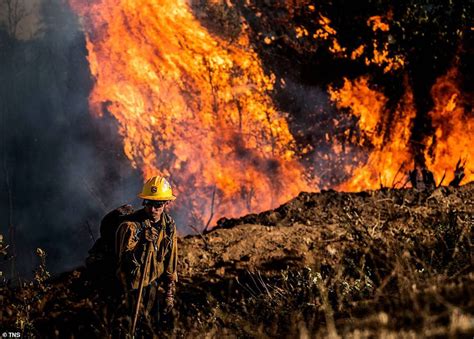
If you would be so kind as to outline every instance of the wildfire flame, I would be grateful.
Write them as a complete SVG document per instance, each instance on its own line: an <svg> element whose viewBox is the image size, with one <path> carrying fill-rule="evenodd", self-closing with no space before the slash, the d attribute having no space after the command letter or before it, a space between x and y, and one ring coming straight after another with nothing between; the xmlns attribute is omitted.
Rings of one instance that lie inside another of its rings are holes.
<svg viewBox="0 0 474 339"><path fill-rule="evenodd" d="M159 174L171 176L180 197L178 207L191 212L202 223L211 223L221 216L234 216L275 207L303 191L317 190L318 178L309 179L308 169L303 167L298 158L310 148L298 149L289 128L286 114L277 111L270 96L276 78L264 73L260 59L250 45L245 22L241 22L242 31L236 40L230 43L210 33L193 15L185 0L95 0L92 4L84 0L70 0L72 6L80 15L85 26L91 72L97 81L89 100L95 115L111 114L119 123L119 133L123 136L124 151L134 167L140 169L144 178ZM369 75L345 80L341 87L330 86L327 93L335 108L355 116L360 134L358 140L348 140L346 145L334 140L333 152L343 157L343 148L357 146L368 150L367 158L358 159L357 166L342 168L350 177L336 189L354 191L390 187L403 187L407 185L406 174L415 165L410 143L413 121L417 113L409 81L405 76L405 93L395 107L388 108L388 98L372 84ZM456 85L456 66L437 80L431 91L435 105L430 114L435 134L425 140L425 164L438 180L446 173L446 182L454 177L450 170L460 158L467 158L474 130L474 120L466 109L468 100ZM387 41L372 40L372 46L361 45L352 51L341 45L329 18L319 13L319 28L313 31L301 26L295 29L295 37L329 42L327 48L338 58L359 60L369 66L379 67L384 73L403 72L405 61L402 55L391 55ZM366 23L375 34L389 34L390 26L385 17L373 16ZM467 161L465 182L474 180L474 162ZM265 37L264 44L272 44L273 38ZM352 135L348 129L343 135Z"/></svg>
<svg viewBox="0 0 474 339"><path fill-rule="evenodd" d="M362 139L358 142L365 145L369 144L371 150L368 160L355 169L350 169L352 177L337 188L348 191L358 191L383 187L401 187L408 186L402 175L415 166L415 161L410 146L410 141L412 121L416 115L412 92L406 80L405 82L406 93L394 111L389 112L386 106L388 99L381 93L370 88L367 76L351 81L345 79L344 84L340 89L329 88L330 96L338 108L345 108L358 118L358 126L362 134ZM465 183L474 179L474 165L468 158L473 140L474 130L474 119L467 114L464 103L468 101L462 94L455 81L458 69L452 68L446 75L439 78L433 86L431 92L435 105L433 110L429 113L435 133L426 140L425 156L426 166L434 175L439 182L444 176L446 184L454 178L454 169L458 160L465 160Z"/></svg>
<svg viewBox="0 0 474 339"><path fill-rule="evenodd" d="M351 81L345 79L343 87L339 90L329 89L330 96L338 108L346 108L359 119L358 124L362 134L360 145L370 144L371 152L367 161L353 171L350 179L338 187L342 190L355 191L385 187L401 187L403 183L403 174L413 163L409 146L411 120L415 117L416 112L413 106L413 96L408 84L404 99L400 102L395 110L390 115L386 106L388 99L381 93L369 87L367 76Z"/></svg>
<svg viewBox="0 0 474 339"><path fill-rule="evenodd" d="M467 163L465 165L466 183L474 179L474 163L473 159L468 159L472 152L471 148L474 141L474 119L472 112L468 112L466 108L468 103L473 101L466 98L460 90L456 80L459 76L457 67L452 67L446 75L439 77L431 89L431 93L434 103L434 108L429 114L432 121L432 125L435 130L435 134L426 141L427 147L425 151L425 157L428 167L439 181L446 174L446 183L450 182L454 176L452 169L459 160L463 160Z"/></svg>
<svg viewBox="0 0 474 339"><path fill-rule="evenodd" d="M144 178L159 174L171 177L181 199L177 205L189 210L204 223L208 217L240 215L247 212L267 209L290 199L301 191L316 189L304 179L304 169L297 160L294 140L284 116L276 110L268 93L273 89L274 77L263 72L260 60L250 46L244 29L237 40L231 44L209 33L194 17L185 1L149 0L124 1L102 0L90 4L80 1L72 1L72 5L85 21L90 66L96 82L89 100L94 112L100 117L105 109L119 121L119 132L123 138L125 153L134 166L141 170Z"/></svg>
<svg viewBox="0 0 474 339"><path fill-rule="evenodd" d="M405 93L395 110L388 110L387 105L388 100L383 93L370 88L368 76L352 80L344 79L344 84L339 90L329 86L328 93L338 109L345 109L358 118L358 126L362 134L359 144L370 148L370 153L367 160L359 162L359 167L346 169L350 174L350 178L338 186L338 189L348 191L358 191L383 187L401 187L410 186L404 175L416 165L410 146L411 130L416 113L412 91L409 83L405 77ZM465 159L465 183L474 179L474 161L468 161L469 150L474 133L474 119L465 109L468 100L459 89L456 82L457 68L453 67L446 75L439 78L433 86L431 92L435 106L429 114L436 133L425 141L425 155L426 166L438 180L446 179L445 185L454 178L454 168L459 160ZM365 65L373 64L382 67L384 73L402 69L405 62L401 55L391 55L388 49L388 42L380 43L373 39L373 54L371 58L364 56ZM374 31L389 32L390 26L380 15L368 18L367 24ZM366 47L362 45L352 51L350 57L352 61L363 56ZM335 153L341 153L339 144L335 143ZM337 32L331 28L331 35L336 39ZM329 48L330 51L341 57L340 53ZM331 20L327 19L325 25L329 24Z"/></svg>

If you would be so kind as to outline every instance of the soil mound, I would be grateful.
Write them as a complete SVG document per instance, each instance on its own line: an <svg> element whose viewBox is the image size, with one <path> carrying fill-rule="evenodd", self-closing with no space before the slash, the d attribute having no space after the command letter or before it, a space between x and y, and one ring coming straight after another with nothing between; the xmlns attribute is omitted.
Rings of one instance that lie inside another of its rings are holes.
<svg viewBox="0 0 474 339"><path fill-rule="evenodd" d="M400 248L409 244L419 249L429 247L442 238L446 241L450 241L448 234L459 224L472 226L474 211L474 182L456 189L451 187L441 187L431 191L403 190L383 190L355 193L324 191L320 193L310 193L302 192L299 196L276 209L233 219L220 219L213 230L202 236L189 236L182 240L181 276L193 277L201 271L222 276L223 272L234 273L240 269L261 270L266 272L277 271L287 267L300 267L330 264L334 265L330 258L337 258L347 249L370 245L388 246L388 242L400 242Z"/></svg>

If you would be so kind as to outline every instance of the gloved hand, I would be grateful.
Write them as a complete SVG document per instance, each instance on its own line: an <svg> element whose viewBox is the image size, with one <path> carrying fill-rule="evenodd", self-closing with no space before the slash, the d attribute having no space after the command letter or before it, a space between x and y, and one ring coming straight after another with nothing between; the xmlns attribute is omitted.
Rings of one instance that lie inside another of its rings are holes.
<svg viewBox="0 0 474 339"><path fill-rule="evenodd" d="M155 242L158 238L159 233L158 230L152 227L149 227L144 230L144 236L146 240L151 242Z"/></svg>

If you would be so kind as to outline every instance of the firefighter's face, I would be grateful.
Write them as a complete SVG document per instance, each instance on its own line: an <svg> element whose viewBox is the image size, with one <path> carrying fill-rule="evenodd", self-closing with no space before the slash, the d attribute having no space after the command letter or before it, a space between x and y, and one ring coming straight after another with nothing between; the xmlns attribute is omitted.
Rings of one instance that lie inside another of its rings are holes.
<svg viewBox="0 0 474 339"><path fill-rule="evenodd" d="M159 221L167 203L168 202L145 200L143 204L144 204L145 211L146 211L150 218L151 219L155 222Z"/></svg>

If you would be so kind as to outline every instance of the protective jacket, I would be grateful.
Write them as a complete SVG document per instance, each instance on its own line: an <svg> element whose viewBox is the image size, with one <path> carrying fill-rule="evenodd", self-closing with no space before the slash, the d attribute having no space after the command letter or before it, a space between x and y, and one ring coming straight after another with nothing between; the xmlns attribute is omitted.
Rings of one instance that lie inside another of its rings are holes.
<svg viewBox="0 0 474 339"><path fill-rule="evenodd" d="M163 278L168 285L174 285L177 280L177 271L176 273L178 251L177 242L176 225L173 219L164 211L159 222L153 223L149 220L144 209L135 212L133 221L124 221L117 229L115 240L116 240L115 247L118 265L117 270L117 275L123 286L127 289L137 289L141 280L145 263L147 245L148 241L144 237L144 231L146 227L155 227L159 233L158 239L153 243L152 250L152 258L149 268L145 273L144 287L159 279Z"/></svg>

